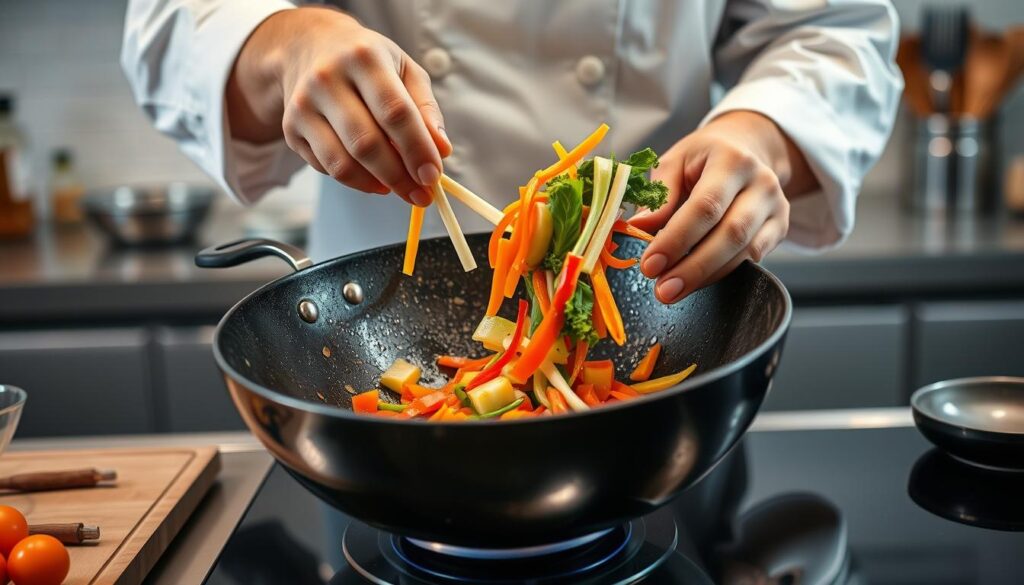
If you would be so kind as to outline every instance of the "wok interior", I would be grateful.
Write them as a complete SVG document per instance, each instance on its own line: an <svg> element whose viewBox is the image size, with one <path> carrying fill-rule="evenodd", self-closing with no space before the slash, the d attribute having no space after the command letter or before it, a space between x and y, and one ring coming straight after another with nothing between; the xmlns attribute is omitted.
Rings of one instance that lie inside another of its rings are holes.
<svg viewBox="0 0 1024 585"><path fill-rule="evenodd" d="M451 372L440 372L434 361L439 354L482 356L486 351L470 338L484 312L492 275L486 261L488 234L477 234L468 238L481 268L465 274L447 238L422 241L413 278L400 274L404 250L399 244L329 261L286 278L249 298L228 315L216 344L229 367L252 382L281 394L349 409L352 393L377 388L380 375L396 358L403 358L423 368L425 385L440 385ZM763 270L746 263L724 280L668 307L653 298L652 283L634 267L624 271L609 270L609 279L623 317L628 339L622 348L605 339L590 353L590 359L613 359L619 379L625 380L651 343L659 340L664 347L653 376L671 374L697 362L699 374L730 363L767 340L783 321L786 303L782 291ZM319 319L311 325L300 318L296 307L302 299L312 300L319 308ZM341 289L348 281L360 284L366 297L358 306L347 303ZM645 244L632 238L620 238L619 257L638 257ZM504 302L500 314L514 320L515 299Z"/></svg>

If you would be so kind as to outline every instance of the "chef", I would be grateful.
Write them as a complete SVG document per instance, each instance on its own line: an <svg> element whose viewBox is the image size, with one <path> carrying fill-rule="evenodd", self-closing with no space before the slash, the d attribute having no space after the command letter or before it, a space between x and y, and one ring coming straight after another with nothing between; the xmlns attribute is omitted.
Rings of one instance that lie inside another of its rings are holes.
<svg viewBox="0 0 1024 585"><path fill-rule="evenodd" d="M510 203L529 174L553 161L552 139L571 147L605 121L613 129L596 152L625 154L650 145L663 156L653 176L670 186L669 203L655 212L641 210L629 221L658 235L641 258L641 270L656 281L655 295L668 304L723 276L747 258L759 261L784 240L801 248L822 249L839 244L853 229L855 199L863 176L879 156L893 123L902 82L893 60L898 27L894 9L887 0L506 0L350 0L338 6L296 6L284 0L129 0L121 61L139 104L156 125L239 202L251 204L307 164L326 176L310 236L311 254L316 261L405 239L409 204L424 205L442 169L498 207ZM467 232L490 230L490 224L463 209L459 218ZM427 213L424 237L445 234L439 215Z"/></svg>

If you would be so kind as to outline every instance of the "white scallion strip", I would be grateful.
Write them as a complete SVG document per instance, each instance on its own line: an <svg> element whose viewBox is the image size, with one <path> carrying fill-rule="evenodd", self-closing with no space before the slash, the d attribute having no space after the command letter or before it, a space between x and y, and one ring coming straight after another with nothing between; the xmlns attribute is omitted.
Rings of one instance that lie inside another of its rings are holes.
<svg viewBox="0 0 1024 585"><path fill-rule="evenodd" d="M588 247L583 257L582 272L589 274L594 268L609 235L618 216L619 209L622 203L632 168L624 163L618 163L608 200L602 213L600 221L595 229Z"/></svg>
<svg viewBox="0 0 1024 585"><path fill-rule="evenodd" d="M549 359L545 358L539 370L546 377L548 381L564 398L571 409L577 411L588 410L591 408L586 403L575 394L568 383L561 374L553 362ZM529 343L530 339L524 336L520 343L520 349L525 349ZM502 342L507 352L511 343L511 339L507 338ZM550 409L546 397L538 398L543 405Z"/></svg>
<svg viewBox="0 0 1024 585"><path fill-rule="evenodd" d="M575 255L582 257L601 217L611 180L612 170L612 164L610 160L602 157L594 157L594 163L593 194L588 217L580 236L571 252Z"/></svg>
<svg viewBox="0 0 1024 585"><path fill-rule="evenodd" d="M534 372L533 379L533 387L534 393L539 403L549 410L550 408L550 404L546 395L547 381L542 372Z"/></svg>
<svg viewBox="0 0 1024 585"><path fill-rule="evenodd" d="M445 174L442 174L440 181L442 188L475 212L491 223L495 225L499 223L503 216L502 212L482 198L474 193Z"/></svg>
<svg viewBox="0 0 1024 585"><path fill-rule="evenodd" d="M434 201L450 238L465 271L472 271L478 267L456 217L446 196L440 184L435 184L432 189Z"/></svg>

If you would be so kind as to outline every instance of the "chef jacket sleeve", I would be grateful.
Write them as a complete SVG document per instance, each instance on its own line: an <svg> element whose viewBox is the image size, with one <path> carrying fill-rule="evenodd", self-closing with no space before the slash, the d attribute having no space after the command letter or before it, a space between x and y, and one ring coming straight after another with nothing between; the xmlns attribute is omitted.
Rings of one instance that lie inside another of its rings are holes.
<svg viewBox="0 0 1024 585"><path fill-rule="evenodd" d="M268 144L256 145L231 138L225 113L225 87L237 55L253 30L274 12L294 7L286 0L129 0L125 21L121 63L137 101L158 130L175 139L185 154L219 182L222 188L242 202L250 204L271 188L285 184L304 163L281 140Z"/></svg>
<svg viewBox="0 0 1024 585"><path fill-rule="evenodd" d="M821 187L820 192L793 201L788 241L797 248L824 249L840 244L853 229L855 202L863 176L879 158L893 124L903 81L893 59L899 30L897 16L889 0L729 0L715 50L715 78L726 93L703 121L702 125L726 112L740 110L755 111L772 119L802 151Z"/></svg>

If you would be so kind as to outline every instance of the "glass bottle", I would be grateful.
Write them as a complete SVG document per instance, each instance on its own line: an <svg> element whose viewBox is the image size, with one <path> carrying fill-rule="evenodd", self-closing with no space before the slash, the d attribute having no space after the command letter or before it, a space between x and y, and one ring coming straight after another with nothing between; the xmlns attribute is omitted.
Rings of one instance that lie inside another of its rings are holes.
<svg viewBox="0 0 1024 585"><path fill-rule="evenodd" d="M14 122L14 97L8 94L0 94L0 239L9 239L25 237L31 234L34 223L29 162L23 136Z"/></svg>
<svg viewBox="0 0 1024 585"><path fill-rule="evenodd" d="M73 158L71 151L66 148L54 149L52 156L52 172L50 180L50 190L54 223L65 225L72 225L80 223L84 217L80 204L81 198L85 191L84 187L77 177L74 171Z"/></svg>

